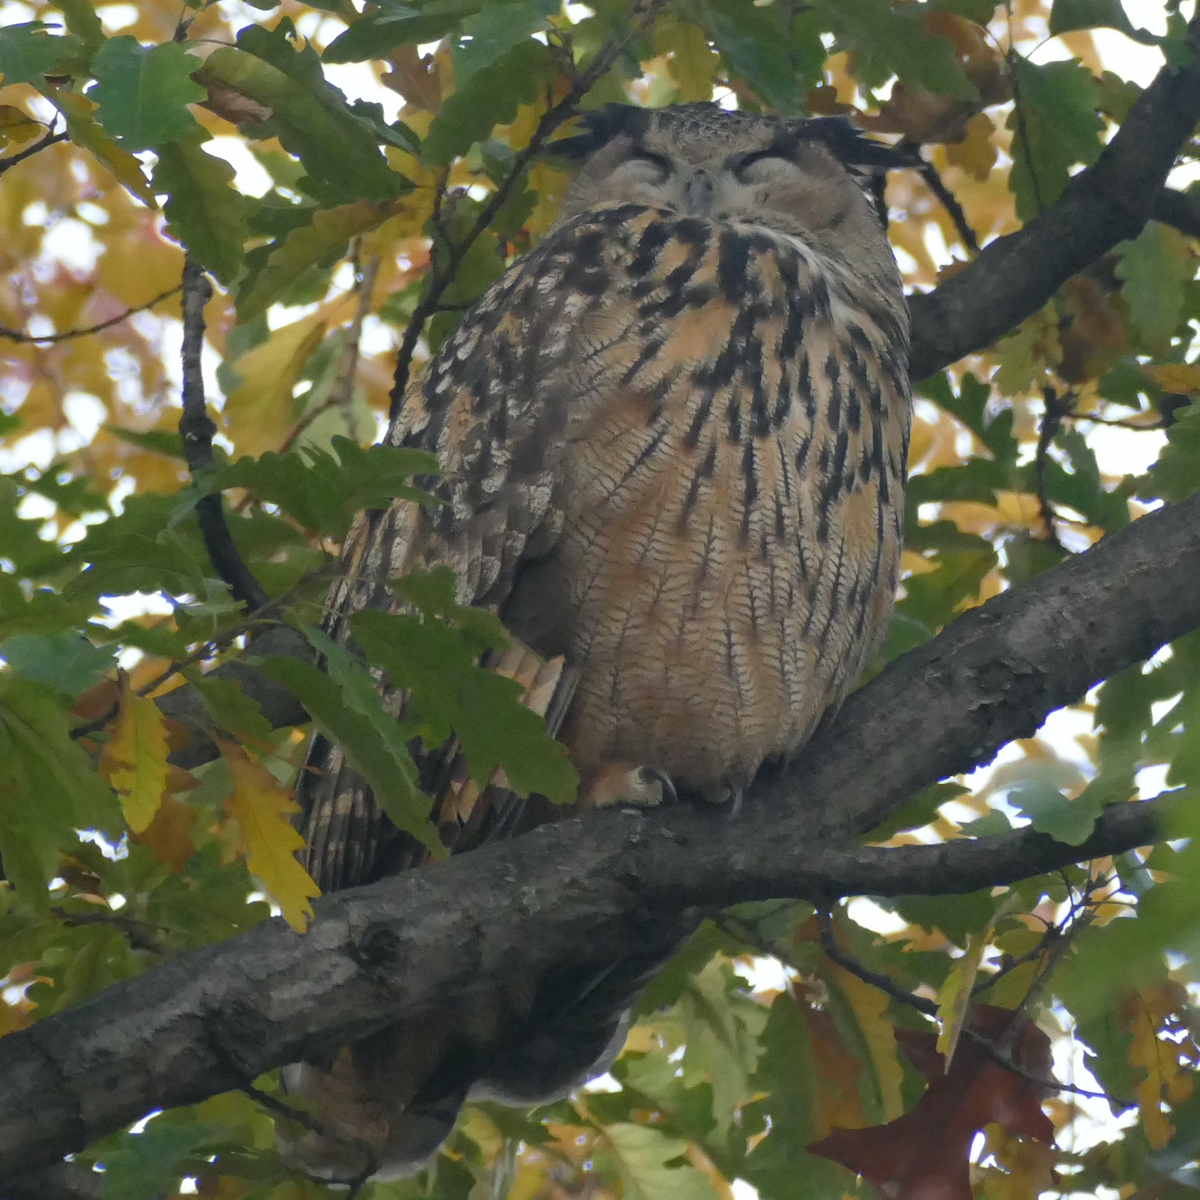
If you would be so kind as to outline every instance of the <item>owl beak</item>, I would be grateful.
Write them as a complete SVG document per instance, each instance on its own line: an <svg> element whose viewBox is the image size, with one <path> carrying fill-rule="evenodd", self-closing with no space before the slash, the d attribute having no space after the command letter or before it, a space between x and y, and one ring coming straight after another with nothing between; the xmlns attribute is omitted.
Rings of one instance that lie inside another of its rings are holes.
<svg viewBox="0 0 1200 1200"><path fill-rule="evenodd" d="M687 182L685 190L685 208L690 215L707 216L711 207L715 189L713 181L705 170L697 170Z"/></svg>

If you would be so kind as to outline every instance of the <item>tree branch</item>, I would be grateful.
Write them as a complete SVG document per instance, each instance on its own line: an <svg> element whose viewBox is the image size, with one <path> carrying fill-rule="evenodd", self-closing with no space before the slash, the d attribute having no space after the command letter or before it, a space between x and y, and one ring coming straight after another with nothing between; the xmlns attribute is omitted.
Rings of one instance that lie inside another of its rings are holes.
<svg viewBox="0 0 1200 1200"><path fill-rule="evenodd" d="M67 140L69 136L67 132L55 133L49 130L46 135L33 145L17 153L6 158L0 159L0 176L14 166L38 153L52 145Z"/></svg>
<svg viewBox="0 0 1200 1200"><path fill-rule="evenodd" d="M1188 236L1200 238L1200 195L1168 188L1164 188L1159 194L1154 203L1152 213L1154 219L1171 226Z"/></svg>
<svg viewBox="0 0 1200 1200"><path fill-rule="evenodd" d="M205 331L204 307L212 294L212 287L200 266L188 254L183 270L182 413L179 424L187 464L192 476L215 469L212 441L216 428L207 411L201 361ZM244 562L234 542L225 518L220 491L203 496L195 505L206 550L220 578L229 586L233 596L250 610L257 612L270 607L270 599Z"/></svg>
<svg viewBox="0 0 1200 1200"><path fill-rule="evenodd" d="M0 338L22 344L52 344L92 335L105 330L123 322L133 315L152 308L162 301L172 296L181 290L180 284L161 293L143 304L130 308L116 316L88 327L73 329L51 335L37 336L26 334L16 330L0 327Z"/></svg>
<svg viewBox="0 0 1200 1200"><path fill-rule="evenodd" d="M1086 843L1072 848L1027 829L990 839L888 849L833 844L832 839L864 831L927 784L985 762L1004 742L1032 734L1046 714L1200 624L1200 495L1146 517L1031 582L967 613L934 640L898 660L852 697L797 764L751 788L741 816L683 804L650 813L606 812L543 827L511 841L317 901L319 919L304 937L274 920L228 942L174 960L0 1041L0 1177L46 1165L154 1109L188 1103L244 1084L271 1067L354 1040L383 1025L515 976L573 963L606 963L629 953L650 953L677 934L678 913L764 898L958 893L1006 883L1159 839L1171 801L1119 804L1106 809Z"/></svg>
<svg viewBox="0 0 1200 1200"><path fill-rule="evenodd" d="M1041 308L1064 282L1125 239L1136 237L1145 222L1165 204L1179 206L1173 198L1163 199L1163 183L1200 118L1200 17L1193 17L1187 32L1193 60L1178 69L1166 65L1136 103L1096 163L1073 178L1059 201L1015 233L991 242L971 264L932 292L909 297L914 324L910 362L913 379L921 379L975 351L985 348Z"/></svg>

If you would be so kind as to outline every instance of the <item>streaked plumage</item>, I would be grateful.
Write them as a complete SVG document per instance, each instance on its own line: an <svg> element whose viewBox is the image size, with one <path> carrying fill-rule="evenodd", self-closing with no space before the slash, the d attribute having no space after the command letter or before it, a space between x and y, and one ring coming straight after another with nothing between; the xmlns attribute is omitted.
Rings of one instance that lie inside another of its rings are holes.
<svg viewBox="0 0 1200 1200"><path fill-rule="evenodd" d="M887 152L836 121L790 122L689 105L657 111L613 108L595 116L572 148L589 154L552 231L485 294L413 387L389 441L434 450L445 473L436 489L446 505L432 512L401 503L380 519L364 518L350 538L344 579L331 601L335 614L396 605L385 581L414 566L447 561L458 575L460 602L492 607L519 640L553 665L526 667L581 773L593 801L654 802L661 791L635 768L666 772L678 789L721 801L746 786L763 762L798 750L825 711L841 702L886 628L898 575L910 406L906 373L908 317L894 258L853 169L887 166ZM306 786L310 867L322 887L348 886L414 860L403 839L390 836L361 784L324 743L312 761L324 773ZM537 981L474 1043L486 1060L537 1006ZM487 798L446 825L484 830ZM582 1073L574 1058L549 1090L556 1093ZM445 764L431 763L425 781L434 787ZM628 1000L628 983L613 988L615 1004Z"/></svg>

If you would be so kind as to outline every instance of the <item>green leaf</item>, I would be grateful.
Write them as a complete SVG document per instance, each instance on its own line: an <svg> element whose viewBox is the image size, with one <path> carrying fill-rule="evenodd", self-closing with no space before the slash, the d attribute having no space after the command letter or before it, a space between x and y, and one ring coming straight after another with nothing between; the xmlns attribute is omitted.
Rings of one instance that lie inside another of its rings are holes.
<svg viewBox="0 0 1200 1200"><path fill-rule="evenodd" d="M412 477L437 474L437 459L427 452L380 445L364 449L347 437L337 436L331 441L335 455L310 444L282 456L270 451L256 459L245 457L218 471L210 482L217 488L245 487L259 499L276 505L309 531L338 540L344 537L356 515L364 509L385 509L397 498L430 503L429 494L411 486Z"/></svg>
<svg viewBox="0 0 1200 1200"><path fill-rule="evenodd" d="M99 104L98 118L108 134L120 138L126 150L141 150L159 146L191 134L198 124L186 105L204 100L207 92L191 78L200 61L187 52L182 44L169 42L145 49L132 35L111 38L98 49L91 62L97 85L88 96Z"/></svg>
<svg viewBox="0 0 1200 1200"><path fill-rule="evenodd" d="M154 192L167 197L164 205L168 233L182 244L202 266L223 283L229 284L238 276L245 258L244 244L249 236L247 199L232 186L236 172L228 162L205 152L201 146L208 136L198 128L193 135L160 147L152 181Z"/></svg>
<svg viewBox="0 0 1200 1200"><path fill-rule="evenodd" d="M26 902L45 913L50 903L46 887L57 871L58 851L77 845L76 828L100 828L113 835L123 827L116 796L99 777L86 753L71 739L66 715L56 696L34 683L0 674L0 854L8 877Z"/></svg>
<svg viewBox="0 0 1200 1200"><path fill-rule="evenodd" d="M351 238L376 228L397 211L394 202L360 201L330 209L309 210L307 222L292 229L270 254L264 266L254 279L252 287L237 299L240 320L253 320L279 299L312 267L336 261L345 255Z"/></svg>
<svg viewBox="0 0 1200 1200"><path fill-rule="evenodd" d="M220 47L207 58L195 75L208 86L220 83L272 110L271 119L247 130L255 137L277 136L285 149L299 158L310 176L328 195L346 201L393 199L409 188L408 181L390 169L373 136L324 83L303 86L287 72L240 48Z"/></svg>
<svg viewBox="0 0 1200 1200"><path fill-rule="evenodd" d="M184 455L182 436L176 431L159 430L139 431L123 429L117 426L104 425L104 431L119 440L143 450L168 456L182 459Z"/></svg>
<svg viewBox="0 0 1200 1200"><path fill-rule="evenodd" d="M1120 0L1054 0L1048 28L1053 37L1076 30L1096 28L1112 28L1143 44L1156 45L1160 40L1145 30L1135 28L1131 23Z"/></svg>
<svg viewBox="0 0 1200 1200"><path fill-rule="evenodd" d="M177 1186L181 1177L180 1160L201 1148L228 1140L229 1132L222 1124L191 1122L181 1124L159 1118L152 1121L138 1134L127 1134L118 1141L117 1148L104 1156L104 1200L155 1200Z"/></svg>
<svg viewBox="0 0 1200 1200"><path fill-rule="evenodd" d="M1167 431L1167 444L1145 478L1139 482L1138 497L1148 500L1158 498L1173 502L1183 500L1200 489L1200 402L1174 412L1175 421Z"/></svg>
<svg viewBox="0 0 1200 1200"><path fill-rule="evenodd" d="M220 729L238 735L240 739L265 741L272 734L272 726L263 714L260 704L245 693L238 682L206 675L194 667L183 669L183 674L196 691L207 714Z"/></svg>
<svg viewBox="0 0 1200 1200"><path fill-rule="evenodd" d="M880 825L866 835L865 840L872 842L884 842L903 830L920 828L934 820L940 807L970 790L957 783L944 782L930 785L892 814Z"/></svg>
<svg viewBox="0 0 1200 1200"><path fill-rule="evenodd" d="M446 165L455 157L466 153L474 143L485 140L495 125L509 123L515 119L520 105L535 102L554 79L554 61L547 46L535 41L525 39L504 55L470 77L465 85L448 98L431 125L422 150L423 160L431 166Z"/></svg>
<svg viewBox="0 0 1200 1200"><path fill-rule="evenodd" d="M1115 250L1122 256L1115 269L1116 276L1123 281L1121 294L1129 306L1131 322L1151 353L1164 354L1182 317L1185 296L1185 285L1195 277L1196 260L1187 239L1176 230L1155 221L1149 221L1135 240L1120 243Z"/></svg>
<svg viewBox="0 0 1200 1200"><path fill-rule="evenodd" d="M627 1123L618 1123L605 1127L604 1134L611 1149L611 1158L605 1156L605 1165L614 1165L628 1200L715 1200L715 1193L707 1177L686 1161L687 1141L671 1137L652 1127Z"/></svg>
<svg viewBox="0 0 1200 1200"><path fill-rule="evenodd" d="M437 621L425 622L411 615L363 611L350 618L352 633L373 663L386 669L394 686L412 692L403 722L409 737L419 733L428 747L438 745L453 733L458 736L472 779L482 788L497 767L504 771L513 790L522 797L537 792L556 804L573 802L579 780L563 746L548 735L543 719L520 703L524 688L518 682L476 665L478 647L459 629Z"/></svg>
<svg viewBox="0 0 1200 1200"><path fill-rule="evenodd" d="M437 858L445 857L445 849L429 817L432 802L418 788L416 770L397 722L386 710L366 669L338 646L328 675L313 665L294 658L270 657L256 663L262 672L292 690L327 737L341 744L351 764L371 786L377 803L397 827L415 836ZM310 627L304 631L315 643L329 641Z"/></svg>
<svg viewBox="0 0 1200 1200"><path fill-rule="evenodd" d="M747 0L700 0L695 7L722 57L732 70L743 77L769 104L789 113L796 112L802 99L798 86L798 77L788 55L788 31L780 26L779 17L784 9L756 7Z"/></svg>
<svg viewBox="0 0 1200 1200"><path fill-rule="evenodd" d="M1071 168L1077 164L1091 165L1101 153L1104 122L1097 111L1102 101L1094 75L1076 59L1037 65L1017 56L1014 60L1015 107L1006 124L1013 133L1013 164L1008 185L1015 196L1018 216L1026 221L1056 202L1068 184Z"/></svg>
<svg viewBox="0 0 1200 1200"><path fill-rule="evenodd" d="M0 644L0 654L14 677L40 683L66 696L74 697L103 678L115 665L112 649L99 649L86 638L71 630L64 629L51 634L27 634L11 637Z"/></svg>
<svg viewBox="0 0 1200 1200"><path fill-rule="evenodd" d="M56 0L55 6L63 13L70 33L77 37L85 50L93 51L106 40L102 22L91 0Z"/></svg>
<svg viewBox="0 0 1200 1200"><path fill-rule="evenodd" d="M950 42L944 38L926 33L924 12L921 6L894 6L873 0L820 0L815 4L837 36L836 48L850 50L855 58L855 76L870 87L881 86L893 72L906 88L927 90L940 95L976 100L978 93L967 77Z"/></svg>
<svg viewBox="0 0 1200 1200"><path fill-rule="evenodd" d="M68 36L53 36L46 32L47 26L41 22L28 22L0 27L0 75L5 86L26 83L40 89L46 86L45 75L55 73L55 68L65 59L71 58L79 52L80 44L76 38Z"/></svg>
<svg viewBox="0 0 1200 1200"><path fill-rule="evenodd" d="M684 1085L690 1087L707 1080L713 1090L713 1111L720 1132L729 1131L737 1110L754 1092L751 1079L763 1049L760 1039L767 1017L766 1009L745 995L745 983L724 960L715 959L689 981L678 1006L683 1017L686 1047L682 1062Z"/></svg>
<svg viewBox="0 0 1200 1200"><path fill-rule="evenodd" d="M1079 845L1089 837L1101 808L1094 794L1089 801L1084 793L1074 802L1047 781L1032 781L1006 793L1006 800L1030 818L1034 829L1068 845Z"/></svg>
<svg viewBox="0 0 1200 1200"><path fill-rule="evenodd" d="M366 13L353 23L326 48L322 58L329 63L355 62L384 57L397 47L437 41L457 28L462 19L478 12L482 6L482 0L439 0L416 8L407 0L389 0L378 8Z"/></svg>
<svg viewBox="0 0 1200 1200"><path fill-rule="evenodd" d="M756 1092L766 1094L745 1107L743 1121L746 1126L766 1126L769 1117L769 1130L747 1157L740 1174L764 1196L801 1200L819 1200L847 1194L845 1172L829 1161L808 1154L805 1147L815 1137L811 1116L819 1085L812 1056L810 1038L804 1013L788 990L774 998L761 1038L762 1052L752 1082Z"/></svg>
<svg viewBox="0 0 1200 1200"><path fill-rule="evenodd" d="M453 54L453 69L456 88L462 88L472 76L491 65L533 34L547 27L546 15L529 0L514 0L514 2L487 4L478 12L463 20L461 28L464 39Z"/></svg>

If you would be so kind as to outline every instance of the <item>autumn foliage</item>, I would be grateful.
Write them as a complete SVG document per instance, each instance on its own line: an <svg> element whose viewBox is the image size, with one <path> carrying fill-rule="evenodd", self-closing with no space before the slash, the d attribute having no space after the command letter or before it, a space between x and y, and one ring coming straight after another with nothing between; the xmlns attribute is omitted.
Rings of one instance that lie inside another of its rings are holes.
<svg viewBox="0 0 1200 1200"><path fill-rule="evenodd" d="M1095 162L1154 72L1192 60L1179 2L1096 0L659 0L560 5L539 0L91 4L90 0L0 0L0 1036L9 1036L181 953L234 937L275 912L304 932L318 891L295 857L292 787L314 729L341 742L396 824L444 855L410 750L458 734L475 787L503 774L518 792L570 800L574 771L512 681L477 666L506 639L494 617L458 607L444 576L409 579L405 615L358 614L354 655L321 633L322 606L351 520L400 496L425 501L426 456L373 445L397 394L396 361L416 372L487 286L549 228L567 180L552 152L577 106L705 100L796 115L844 115L913 156L886 184L890 232L909 289L925 292L957 274L987 245L1053 209L1079 170ZM879 1195L895 1200L1018 1200L1050 1192L1172 1200L1200 1190L1194 954L1200 922L1200 632L1104 683L974 776L941 781L892 816L869 840L891 847L992 836L1024 824L1077 847L1107 807L1174 791L1183 801L1169 841L1001 888L814 907L789 900L741 905L708 922L643 995L625 1050L604 1080L532 1115L477 1103L426 1174L362 1190L367 1198L728 1200L738 1179L769 1200ZM916 383L903 585L880 668L971 609L1200 487L1196 164L1200 142L1186 141L1170 183L1175 213L1115 246L993 346ZM127 1200L196 1193L225 1200L307 1200L339 1194L287 1167L275 1152L275 1074L90 1145L75 1166L103 1165L103 1196ZM180 435L184 253L213 283L194 369L217 429L211 463ZM218 496L234 550L269 602L248 605L214 563L197 508ZM382 670L414 697L402 726L384 708L374 687ZM261 650L260 634L288 625L310 659ZM301 705L312 721L282 724L258 685ZM240 658L255 688L214 671Z"/></svg>

